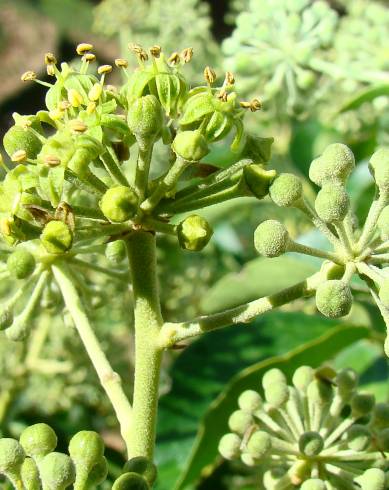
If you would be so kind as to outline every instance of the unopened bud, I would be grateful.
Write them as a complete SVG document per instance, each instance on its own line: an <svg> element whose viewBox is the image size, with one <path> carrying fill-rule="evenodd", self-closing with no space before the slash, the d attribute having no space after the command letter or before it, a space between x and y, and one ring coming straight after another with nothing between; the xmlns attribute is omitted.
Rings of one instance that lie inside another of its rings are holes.
<svg viewBox="0 0 389 490"><path fill-rule="evenodd" d="M281 207L288 207L292 206L302 198L303 192L303 188L301 180L293 174L287 173L282 173L276 178L270 187L269 194L271 198L275 204Z"/></svg>
<svg viewBox="0 0 389 490"><path fill-rule="evenodd" d="M318 310L324 315L330 318L339 318L345 316L350 312L353 300L353 297L349 285L343 281L339 280L330 280L324 282L319 285L316 291L316 305Z"/></svg>
<svg viewBox="0 0 389 490"><path fill-rule="evenodd" d="M272 258L277 257L283 254L287 251L290 240L288 231L286 229L283 224L275 220L268 220L261 223L256 229L254 233L254 245L257 251L263 256Z"/></svg>
<svg viewBox="0 0 389 490"><path fill-rule="evenodd" d="M218 449L220 454L227 460L232 460L236 459L240 456L240 452L241 438L237 434L229 433L224 435L221 439L219 443Z"/></svg>
<svg viewBox="0 0 389 490"><path fill-rule="evenodd" d="M39 465L40 476L43 484L43 488L60 490L67 488L74 483L76 474L74 464L69 456L58 452L51 452L43 458Z"/></svg>
<svg viewBox="0 0 389 490"><path fill-rule="evenodd" d="M123 186L116 186L107 190L100 202L100 207L105 217L112 222L125 222L134 216L137 210L138 202L138 198L135 192L131 187Z"/></svg>
<svg viewBox="0 0 389 490"><path fill-rule="evenodd" d="M20 443L27 455L33 458L42 457L54 451L57 445L57 437L53 429L48 425L44 423L39 423L28 427L23 431L20 437Z"/></svg>
<svg viewBox="0 0 389 490"><path fill-rule="evenodd" d="M34 257L31 253L26 250L22 248L18 248L8 256L7 263L7 269L12 275L18 279L24 279L28 277L32 274L35 269L36 263Z"/></svg>
<svg viewBox="0 0 389 490"><path fill-rule="evenodd" d="M177 227L177 235L180 246L185 250L194 251L200 251L207 245L212 236L213 232L208 222L202 217L198 215L191 215L184 219Z"/></svg>
<svg viewBox="0 0 389 490"><path fill-rule="evenodd" d="M73 235L70 229L63 221L53 220L46 224L40 237L42 244L47 251L52 254L60 254L69 251L72 245L73 241Z"/></svg>
<svg viewBox="0 0 389 490"><path fill-rule="evenodd" d="M200 161L209 151L207 143L205 138L200 131L182 131L177 134L172 144L172 147L175 153L182 158L187 161L191 161L196 162Z"/></svg>
<svg viewBox="0 0 389 490"><path fill-rule="evenodd" d="M151 486L153 485L156 479L157 475L157 469L155 464L151 460L147 458L142 456L138 456L130 459L125 464L123 468L123 472L133 472L138 474L144 477Z"/></svg>

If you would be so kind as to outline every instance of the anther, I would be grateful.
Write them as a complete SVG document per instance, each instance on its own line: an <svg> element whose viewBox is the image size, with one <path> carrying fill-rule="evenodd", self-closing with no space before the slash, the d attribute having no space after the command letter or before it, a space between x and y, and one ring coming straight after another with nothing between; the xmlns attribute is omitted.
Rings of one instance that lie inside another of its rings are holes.
<svg viewBox="0 0 389 490"><path fill-rule="evenodd" d="M12 154L11 159L13 162L20 163L26 161L27 157L27 154L25 150L18 150Z"/></svg>
<svg viewBox="0 0 389 490"><path fill-rule="evenodd" d="M112 72L112 66L110 65L100 65L97 70L98 74L102 75L103 74L107 74Z"/></svg>
<svg viewBox="0 0 389 490"><path fill-rule="evenodd" d="M182 51L181 56L184 62L185 63L189 63L191 60L193 56L193 48L189 47L190 48L186 48Z"/></svg>
<svg viewBox="0 0 389 490"><path fill-rule="evenodd" d="M88 43L81 43L77 46L76 50L77 54L81 56L85 55L85 54L93 49L93 45Z"/></svg>
<svg viewBox="0 0 389 490"><path fill-rule="evenodd" d="M177 52L173 52L169 58L168 57L168 62L173 65L176 65L180 63L180 56Z"/></svg>
<svg viewBox="0 0 389 490"><path fill-rule="evenodd" d="M127 68L128 66L128 62L127 60L122 58L117 58L119 59L115 59L115 65L120 68Z"/></svg>
<svg viewBox="0 0 389 490"><path fill-rule="evenodd" d="M212 67L206 66L204 70L204 77L207 83L209 83L211 86L216 80L216 74Z"/></svg>
<svg viewBox="0 0 389 490"><path fill-rule="evenodd" d="M28 81L32 81L36 79L37 76L35 72L33 71L26 71L26 72L22 74L21 79L24 82Z"/></svg>
<svg viewBox="0 0 389 490"><path fill-rule="evenodd" d="M153 45L149 50L151 55L155 58L159 58L162 50L160 45Z"/></svg>
<svg viewBox="0 0 389 490"><path fill-rule="evenodd" d="M57 156L53 155L46 155L44 158L44 163L51 167L54 167L60 165L61 161Z"/></svg>

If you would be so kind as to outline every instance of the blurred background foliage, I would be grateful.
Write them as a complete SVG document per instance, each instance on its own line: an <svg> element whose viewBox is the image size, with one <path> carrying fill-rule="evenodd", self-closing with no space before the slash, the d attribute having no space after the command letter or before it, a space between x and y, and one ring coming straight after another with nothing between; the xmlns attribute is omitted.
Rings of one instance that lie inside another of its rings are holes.
<svg viewBox="0 0 389 490"><path fill-rule="evenodd" d="M75 43L91 41L102 64L120 55L135 63L126 46L131 41L147 47L158 42L167 53L193 46L195 55L186 75L194 82L201 80L205 64L214 67L221 81L227 69L235 74L237 87L244 98L258 97L263 102L263 111L247 118L251 132L263 137L275 137L271 166L280 171L293 171L305 177L310 162L331 142L344 142L352 147L359 165L348 185L359 221L365 219L374 190L367 168L367 158L378 144L389 144L389 55L387 39L389 12L386 0L235 0L225 1L179 0L0 0L0 136L10 127L14 110L27 115L43 106L44 90L36 84L23 85L19 75L30 68L44 77L43 53L51 51L64 62L73 60ZM300 363L316 365L329 360L337 367L349 366L360 372L362 384L382 400L388 400L388 365L382 354L383 322L360 283L353 284L357 301L348 317L336 322L318 316L313 301L301 300L243 326L212 333L171 354L164 368L161 392L157 461L161 467L157 489L255 489L255 475L236 465L220 461L216 450L217 438L226 431L226 419L241 389L257 388L262 370L270 365L281 366L288 374ZM165 318L172 321L212 312L280 290L306 277L318 268L318 262L292 254L272 260L256 257L251 236L261 220L282 217L293 237L305 244L323 246L323 240L297 210L278 209L268 201L242 198L209 208L203 213L216 230L213 240L203 253L193 254L177 248L175 241L166 236L159 240L159 251L162 303ZM43 420L53 426L64 444L80 429L101 430L107 443L111 478L118 474L124 458L115 420L75 332L52 291L45 314L37 319L34 333L24 345L12 343L0 334L0 433L16 437L26 425ZM79 278L85 288L94 288L93 302L88 305L99 337L116 369L127 381L126 389L131 395L132 349L131 328L128 320L132 296L123 284L96 272ZM233 160L227 145L219 145L206 162L226 166ZM1 281L0 295L18 285ZM314 192L306 180L307 192Z"/></svg>

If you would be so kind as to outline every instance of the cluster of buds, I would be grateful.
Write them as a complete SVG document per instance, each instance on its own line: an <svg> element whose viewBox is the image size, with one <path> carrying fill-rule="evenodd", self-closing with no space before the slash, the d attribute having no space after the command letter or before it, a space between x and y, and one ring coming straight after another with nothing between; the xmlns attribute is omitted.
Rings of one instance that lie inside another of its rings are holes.
<svg viewBox="0 0 389 490"><path fill-rule="evenodd" d="M337 318L347 315L350 311L353 300L351 289L353 276L357 274L367 285L384 318L389 327L389 277L387 273L389 257L389 151L385 147L376 151L370 160L370 170L376 185L376 194L363 227L358 228L345 187L346 182L355 165L354 157L350 149L342 144L332 144L311 164L309 174L311 181L321 188L317 195L313 208L304 198L302 182L297 176L288 173L280 174L271 184L269 192L270 197L275 204L282 207L294 207L305 213L319 231L323 233L333 247L333 251L322 250L297 243L291 239L288 232L282 223L272 220L263 221L257 228L254 235L255 247L260 254L267 257L276 257L288 252L296 252L326 259L322 266L317 286L315 291L317 309L324 315L331 318ZM385 344L386 355L389 355L389 340Z"/></svg>
<svg viewBox="0 0 389 490"><path fill-rule="evenodd" d="M230 432L222 437L219 444L219 450L222 456L229 460L240 459L246 466L262 468L263 473L263 486L268 490L294 489L309 490L337 490L341 489L358 490L386 490L389 480L389 465L386 454L389 450L389 404L376 403L373 395L357 390L358 379L354 370L346 369L337 372L325 366L316 370L308 366L301 366L293 373L292 386L288 385L287 378L281 370L274 368L266 372L262 379L263 396L254 390L243 391L238 400L239 409L232 413L228 422Z"/></svg>

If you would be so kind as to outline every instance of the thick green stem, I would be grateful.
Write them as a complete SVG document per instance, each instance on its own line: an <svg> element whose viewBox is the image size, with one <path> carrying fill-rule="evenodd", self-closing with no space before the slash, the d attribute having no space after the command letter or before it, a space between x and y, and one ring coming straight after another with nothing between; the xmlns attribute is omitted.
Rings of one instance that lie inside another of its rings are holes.
<svg viewBox="0 0 389 490"><path fill-rule="evenodd" d="M135 374L132 423L129 438L131 445L129 449L129 457L144 456L152 459L155 445L157 405L162 351L158 341L160 330L163 323L160 307L156 266L156 241L154 233L143 231L135 231L129 235L127 242L134 300L135 332Z"/></svg>
<svg viewBox="0 0 389 490"><path fill-rule="evenodd" d="M65 263L57 263L52 266L53 273L63 297L66 306L75 324L77 330L99 378L100 382L112 404L119 422L122 435L129 451L130 446L130 442L127 436L131 422L132 411L131 406L123 390L120 377L112 368L106 356L101 347L88 318L77 291Z"/></svg>

